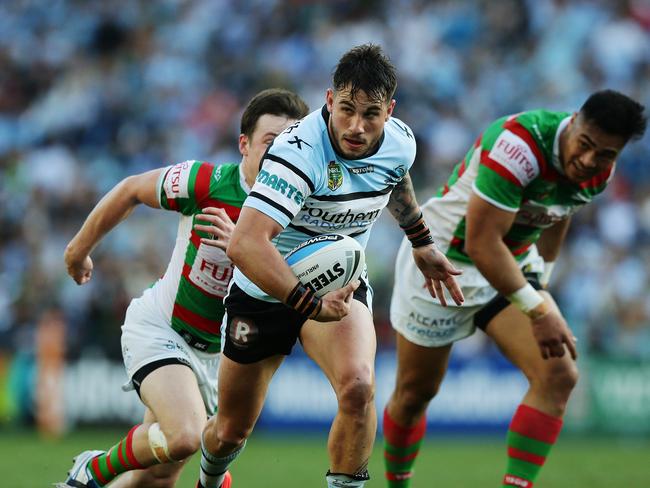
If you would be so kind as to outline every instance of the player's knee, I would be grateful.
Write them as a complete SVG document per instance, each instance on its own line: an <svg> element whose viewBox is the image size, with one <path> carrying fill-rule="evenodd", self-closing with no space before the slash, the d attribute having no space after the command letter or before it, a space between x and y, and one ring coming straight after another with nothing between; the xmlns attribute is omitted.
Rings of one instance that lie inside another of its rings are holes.
<svg viewBox="0 0 650 488"><path fill-rule="evenodd" d="M249 425L239 421L235 422L225 421L215 426L218 442L220 446L230 450L234 450L243 444L250 435L253 429L253 424Z"/></svg>
<svg viewBox="0 0 650 488"><path fill-rule="evenodd" d="M531 384L536 385L543 390L548 398L553 398L557 403L564 404L568 401L568 397L576 385L579 377L577 366L574 361L565 361L548 364L546 368L531 377Z"/></svg>
<svg viewBox="0 0 650 488"><path fill-rule="evenodd" d="M200 448L201 442L201 431L191 426L180 426L172 431L164 432L158 423L155 423L150 426L148 434L150 447L157 460L162 463L167 463L180 461L194 454Z"/></svg>
<svg viewBox="0 0 650 488"><path fill-rule="evenodd" d="M425 408L438 392L439 388L439 384L428 384L426 385L406 385L397 389L395 395L395 402L400 409L403 410L405 415L419 413Z"/></svg>
<svg viewBox="0 0 650 488"><path fill-rule="evenodd" d="M168 447L170 457L175 460L183 460L197 452L200 448L201 444L201 432L202 431L190 428L181 428L173 433L170 437Z"/></svg>
<svg viewBox="0 0 650 488"><path fill-rule="evenodd" d="M359 375L351 375L350 378L342 382L337 391L338 401L340 409L348 413L362 416L366 414L370 404L373 405L375 389L371 374L365 375L361 374Z"/></svg>

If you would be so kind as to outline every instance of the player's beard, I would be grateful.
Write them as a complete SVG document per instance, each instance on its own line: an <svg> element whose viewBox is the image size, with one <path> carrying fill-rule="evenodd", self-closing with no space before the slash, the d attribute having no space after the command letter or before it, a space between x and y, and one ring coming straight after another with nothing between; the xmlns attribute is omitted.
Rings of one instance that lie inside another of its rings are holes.
<svg viewBox="0 0 650 488"><path fill-rule="evenodd" d="M340 143L343 139L343 135L340 135L338 131L335 128L332 122L332 117L330 117L328 124L330 139L337 153L344 157L346 159L353 160L362 159L366 157L367 155L372 153L377 143L381 136L366 146L367 148L365 152L359 154L349 153L343 150Z"/></svg>

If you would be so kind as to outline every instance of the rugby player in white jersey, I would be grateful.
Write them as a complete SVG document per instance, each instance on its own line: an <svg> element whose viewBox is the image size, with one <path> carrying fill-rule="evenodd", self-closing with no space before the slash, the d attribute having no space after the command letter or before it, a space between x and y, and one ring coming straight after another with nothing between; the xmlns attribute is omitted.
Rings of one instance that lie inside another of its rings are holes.
<svg viewBox="0 0 650 488"><path fill-rule="evenodd" d="M606 90L592 94L577 113L535 110L503 117L491 123L456 167L444 187L422 207L436 240L447 255L465 273L459 278L466 300L463 306L442 308L441 303L421 292L422 280L417 276L406 242L402 243L396 263L396 274L391 307L391 322L397 333L398 368L397 383L384 412L385 453L387 485L392 488L410 487L412 467L425 433L425 410L442 383L453 343L482 329L529 381L529 388L512 419L507 439L509 457L501 485L531 488L562 427L562 418L577 378L575 338L550 294L544 290L570 222L570 217L604 190L614 173L616 159L628 141L645 133L644 107L623 94ZM497 486L497 479L483 485Z"/></svg>
<svg viewBox="0 0 650 488"><path fill-rule="evenodd" d="M189 161L129 177L122 181L97 204L78 233L67 246L65 260L69 274L79 285L91 280L93 265L90 254L105 235L142 203L150 207L181 212L176 245L165 275L129 305L122 331L122 350L131 388L135 388L146 408L143 422L133 427L125 438L108 451L85 451L77 457L67 480L60 487L92 488L105 486L110 482L112 487L168 488L173 486L187 458L199 449L201 433L208 416L215 412L217 400L217 368L220 356L220 326L224 311L223 301L232 273L232 264L225 254L225 249L244 200L257 175L262 156L275 136L308 113L308 108L298 95L284 89L268 89L259 93L249 102L242 115L239 148L242 158L240 163L217 166L199 161ZM223 488L230 486L229 474Z"/></svg>
<svg viewBox="0 0 650 488"><path fill-rule="evenodd" d="M204 433L199 488L218 488L230 463L241 453L262 408L270 379L297 340L329 379L338 400L338 411L331 427L328 444L329 466L326 475L327 487L362 487L369 478L367 467L376 432L374 363L376 340L371 310L371 290L366 277L320 298L298 281L282 256L295 245L312 236L333 232L352 236L365 246L373 224L386 205L412 242L413 255L432 295L442 297L443 283L457 304L463 301L454 277L458 272L434 246L414 194L408 171L415 157L415 139L409 127L393 116L396 71L377 45L361 45L350 50L340 59L333 77L333 88L327 89L325 105L279 135L268 150L256 182L246 200L227 251L237 268L225 301L227 317L224 321L224 350L219 374L220 406L216 417L210 420Z"/></svg>

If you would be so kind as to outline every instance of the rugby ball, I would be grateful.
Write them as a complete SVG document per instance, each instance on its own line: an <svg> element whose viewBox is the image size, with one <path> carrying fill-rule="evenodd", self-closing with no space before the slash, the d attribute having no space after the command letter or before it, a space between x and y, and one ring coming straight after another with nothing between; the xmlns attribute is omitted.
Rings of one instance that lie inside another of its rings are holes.
<svg viewBox="0 0 650 488"><path fill-rule="evenodd" d="M320 297L331 291L341 288L350 282L359 278L365 266L365 257L363 248L356 240L348 236L336 234L323 234L304 241L285 255L285 259L302 284L311 289Z"/></svg>

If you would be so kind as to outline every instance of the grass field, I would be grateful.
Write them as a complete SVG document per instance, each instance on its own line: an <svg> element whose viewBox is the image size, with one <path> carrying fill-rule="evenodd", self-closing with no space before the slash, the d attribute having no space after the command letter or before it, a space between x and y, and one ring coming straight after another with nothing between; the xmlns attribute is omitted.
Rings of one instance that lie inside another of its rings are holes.
<svg viewBox="0 0 650 488"><path fill-rule="evenodd" d="M650 488L650 440L625 440L601 438L577 438L564 436L553 453L534 488ZM286 488L324 487L324 473L327 468L325 438L300 436L280 437L261 434L253 437L242 456L232 469L234 479L233 488L275 487ZM33 433L0 431L0 485L4 488L43 488L63 479L74 455L87 448L107 448L117 441L122 432L110 430L77 431L61 440L42 439ZM504 448L500 439L491 437L479 438L437 438L429 437L417 462L417 472L411 488L439 487L452 488L498 487L504 464ZM381 451L378 442L369 464L373 478L366 486L370 488L384 487ZM195 456L177 486L181 488L193 488L199 460Z"/></svg>

